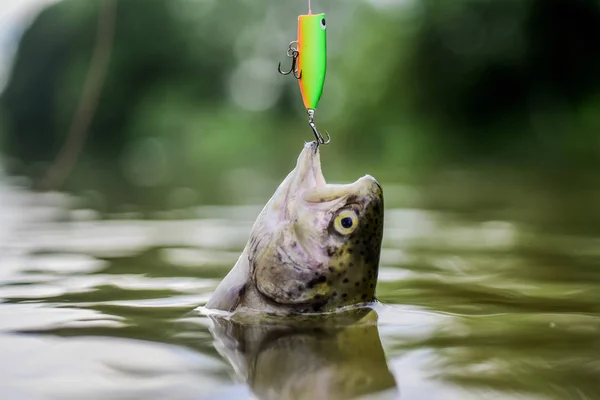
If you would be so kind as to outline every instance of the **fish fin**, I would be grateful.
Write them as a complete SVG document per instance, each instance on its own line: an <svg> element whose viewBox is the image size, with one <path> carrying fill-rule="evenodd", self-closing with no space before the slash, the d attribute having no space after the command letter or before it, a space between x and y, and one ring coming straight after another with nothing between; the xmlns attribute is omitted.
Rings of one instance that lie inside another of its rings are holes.
<svg viewBox="0 0 600 400"><path fill-rule="evenodd" d="M235 265L217 287L213 294L205 306L208 309L214 309L226 311L233 311L238 305L244 292L250 277L249 264L247 252L245 248Z"/></svg>

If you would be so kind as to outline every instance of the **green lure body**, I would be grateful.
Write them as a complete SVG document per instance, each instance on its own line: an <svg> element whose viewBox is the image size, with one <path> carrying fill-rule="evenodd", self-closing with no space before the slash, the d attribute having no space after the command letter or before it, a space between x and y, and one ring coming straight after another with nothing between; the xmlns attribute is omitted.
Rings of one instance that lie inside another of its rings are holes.
<svg viewBox="0 0 600 400"><path fill-rule="evenodd" d="M300 89L304 104L307 110L315 110L322 95L325 80L327 63L326 26L325 13L318 14L300 15L298 18L298 68L300 76L298 80Z"/></svg>

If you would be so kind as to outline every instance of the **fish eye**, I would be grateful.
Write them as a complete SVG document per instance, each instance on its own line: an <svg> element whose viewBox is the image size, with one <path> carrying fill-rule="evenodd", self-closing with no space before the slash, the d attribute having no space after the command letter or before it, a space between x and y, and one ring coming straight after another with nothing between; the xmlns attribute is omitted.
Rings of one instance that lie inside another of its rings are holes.
<svg viewBox="0 0 600 400"><path fill-rule="evenodd" d="M358 217L355 211L351 210L344 210L335 217L334 223L334 227L337 232L343 235L347 235L353 232L357 228L358 224Z"/></svg>
<svg viewBox="0 0 600 400"><path fill-rule="evenodd" d="M326 29L326 22L325 18L322 18L320 22L321 23L321 27L322 29Z"/></svg>

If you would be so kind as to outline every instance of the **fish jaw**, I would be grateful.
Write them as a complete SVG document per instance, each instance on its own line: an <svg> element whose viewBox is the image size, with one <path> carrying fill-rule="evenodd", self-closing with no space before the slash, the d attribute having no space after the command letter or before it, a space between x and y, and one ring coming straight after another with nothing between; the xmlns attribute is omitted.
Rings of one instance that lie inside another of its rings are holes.
<svg viewBox="0 0 600 400"><path fill-rule="evenodd" d="M322 172L320 160L320 153L317 141L306 143L297 160L296 166L287 176L277 189L261 213L257 221L260 224L266 225L271 229L275 229L276 225L287 220L288 221L294 218L295 206L306 190L325 186L326 182Z"/></svg>
<svg viewBox="0 0 600 400"><path fill-rule="evenodd" d="M378 181L368 174L349 184L328 184L316 186L307 189L302 192L302 199L305 203L312 204L324 204L331 207L330 203L340 199L351 196L372 197L382 196L382 188Z"/></svg>

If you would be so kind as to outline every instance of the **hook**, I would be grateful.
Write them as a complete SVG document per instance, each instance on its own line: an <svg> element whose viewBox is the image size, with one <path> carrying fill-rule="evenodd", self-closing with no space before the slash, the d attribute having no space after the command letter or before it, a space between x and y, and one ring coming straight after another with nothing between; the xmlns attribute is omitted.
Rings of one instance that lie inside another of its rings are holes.
<svg viewBox="0 0 600 400"><path fill-rule="evenodd" d="M329 144L331 140L329 133L326 130L325 133L327 136L327 140L325 140L322 134L317 130L316 125L314 121L314 111L313 109L309 109L307 110L309 117L309 125L311 128L317 140L318 145L319 144Z"/></svg>
<svg viewBox="0 0 600 400"><path fill-rule="evenodd" d="M298 72L296 64L297 62L297 58L298 52L294 50L294 54L291 67L289 71L285 72L284 73L281 69L281 63L279 63L278 70L280 74L284 75L288 75L293 72L294 76L297 80L301 78L301 72L302 71Z"/></svg>
<svg viewBox="0 0 600 400"><path fill-rule="evenodd" d="M295 42L291 42L288 47L287 54L288 57L292 58L292 64L290 70L284 73L281 69L281 63L279 63L278 70L280 74L284 75L288 75L293 72L295 78L300 80L302 72L297 70L297 61L299 54L298 50L294 46Z"/></svg>

